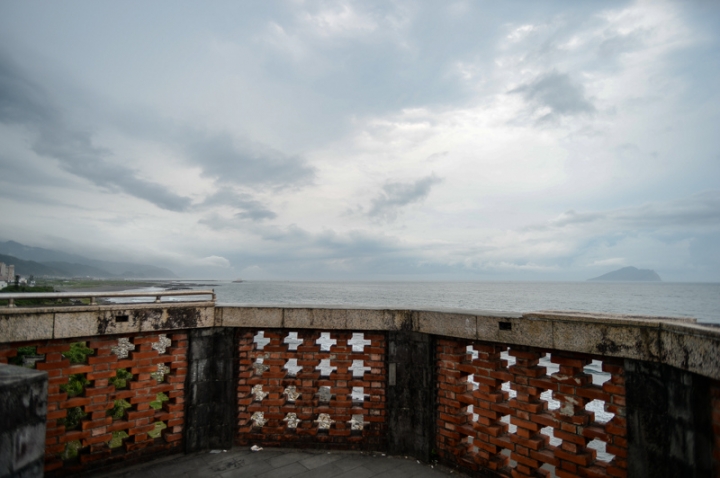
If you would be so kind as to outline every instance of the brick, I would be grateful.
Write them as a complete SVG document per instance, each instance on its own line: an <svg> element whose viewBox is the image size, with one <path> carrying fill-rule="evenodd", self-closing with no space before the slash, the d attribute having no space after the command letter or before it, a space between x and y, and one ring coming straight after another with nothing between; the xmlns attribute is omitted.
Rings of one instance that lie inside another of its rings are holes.
<svg viewBox="0 0 720 478"><path fill-rule="evenodd" d="M70 350L70 343L66 344L54 344L38 345L36 350L38 354L57 353L61 353ZM0 352L0 355L2 355L2 352Z"/></svg>
<svg viewBox="0 0 720 478"><path fill-rule="evenodd" d="M575 464L582 466L587 466L592 460L591 454L587 453L575 454L567 452L561 449L556 449L555 452L556 457L562 460L568 461Z"/></svg>
<svg viewBox="0 0 720 478"><path fill-rule="evenodd" d="M89 380L95 380L106 379L111 378L116 376L116 371L114 370L107 370L109 371L95 372L87 373L86 378Z"/></svg>
<svg viewBox="0 0 720 478"><path fill-rule="evenodd" d="M66 401L61 404L61 408L71 408L83 406L90 404L92 398L86 397L76 397L70 399Z"/></svg>
<svg viewBox="0 0 720 478"><path fill-rule="evenodd" d="M608 393L617 395L621 395L624 396L625 394L625 387L614 384L610 382L605 382L602 386L603 390Z"/></svg>
<svg viewBox="0 0 720 478"><path fill-rule="evenodd" d="M63 360L56 362L48 363L42 362L38 362L35 364L37 370L42 370L63 369L69 367L71 361L67 360Z"/></svg>
<svg viewBox="0 0 720 478"><path fill-rule="evenodd" d="M117 361L117 356L113 355L109 355L105 356L89 356L88 359L88 363L91 365L106 363L115 362Z"/></svg>

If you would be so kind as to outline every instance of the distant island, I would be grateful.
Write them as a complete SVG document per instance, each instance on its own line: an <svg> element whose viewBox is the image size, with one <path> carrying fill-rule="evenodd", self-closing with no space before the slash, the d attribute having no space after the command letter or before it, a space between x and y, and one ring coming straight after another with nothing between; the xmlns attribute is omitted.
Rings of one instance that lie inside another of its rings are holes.
<svg viewBox="0 0 720 478"><path fill-rule="evenodd" d="M663 281L655 271L648 269L639 269L631 266L619 269L588 280L589 281L653 281L651 282Z"/></svg>

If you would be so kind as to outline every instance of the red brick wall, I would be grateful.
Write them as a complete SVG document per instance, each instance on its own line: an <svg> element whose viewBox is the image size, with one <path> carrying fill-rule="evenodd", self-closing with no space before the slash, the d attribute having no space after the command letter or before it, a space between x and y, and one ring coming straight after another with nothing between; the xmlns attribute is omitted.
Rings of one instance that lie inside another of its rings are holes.
<svg viewBox="0 0 720 478"><path fill-rule="evenodd" d="M239 373L238 396L239 424L236 444L242 445L318 447L340 449L366 449L381 450L385 448L386 413L385 408L386 375L385 366L385 333L365 333L364 338L372 342L361 352L354 352L348 342L353 337L351 332L332 332L330 337L338 342L328 351L323 351L317 342L321 331L298 331L298 337L304 342L292 351L284 341L288 334L288 330L264 330L264 336L271 341L261 349L252 341L258 330L248 330L239 334ZM354 360L364 360L364 367L371 367L360 377L354 377L349 369ZM337 367L328 377L322 377L317 367L323 359L329 359L331 366ZM351 397L352 387L364 387L365 402L352 402ZM289 359L295 359L302 368L294 377L284 368ZM329 430L320 430L317 421L321 414L327 414L333 422ZM362 415L365 424L362 430L352 430L350 422L353 415ZM320 387L329 387L332 395L330 402L321 402L318 396ZM300 395L293 404L283 392L292 385ZM262 413L266 422L262 427L255 426L252 418L255 413ZM259 384L267 396L258 401L251 391ZM295 428L289 427L286 419L293 412L300 421ZM260 356L268 370L255 370L253 365Z"/></svg>
<svg viewBox="0 0 720 478"><path fill-rule="evenodd" d="M35 346L37 353L45 356L35 364L36 369L47 371L49 376L46 445L46 476L60 475L121 461L127 462L140 455L171 450L180 451L184 416L184 387L186 372L187 333L171 333L166 336L172 343L163 353L153 349L153 344L160 341L160 334L147 334L83 338L0 345L0 363L7 363L17 356L19 346ZM70 351L72 343L83 342L92 352L83 364L73 364L62 353ZM82 392L73 398L61 389L69 383L71 374L81 377L87 382ZM119 358L112 350L123 336L134 347L125 358ZM121 390L111 383L121 368L133 375ZM120 418L109 416L118 400L124 400L128 406ZM69 417L79 411L83 414L74 430L67 430ZM150 375L157 372L159 366L168 368L162 377ZM164 394L167 400L157 402L159 393ZM68 449L79 447L76 457Z"/></svg>
<svg viewBox="0 0 720 478"><path fill-rule="evenodd" d="M518 477L548 475L547 464L554 466L556 475L561 477L582 476L626 476L627 452L623 369L620 362L604 359L603 370L611 374L611 380L600 386L592 384L591 376L583 372L583 367L591 362L592 356L552 351L551 361L560 367L557 373L547 376L546 369L538 364L547 351L526 347L511 347L508 355L515 357L516 363L510 367L500 354L509 347L496 344L449 339L437 339L438 378L438 399L437 446L440 457L447 462L469 470L489 468L502 475ZM585 404L594 399L605 400L606 411L616 414L606 425L595 422L593 413L585 410ZM596 460L596 451L586 446L593 439L605 441L607 453L616 455L610 463ZM539 399L545 390L553 390L553 399L560 401L560 409L549 410L547 401ZM563 440L559 447L551 445L548 435L540 433L541 428L552 427L554 437ZM510 415L510 422L517 427L515 433L510 433L508 424L500 420L505 415ZM501 387L507 381L516 393L514 399ZM478 355L475 360L466 350L471 345ZM476 390L468 380L470 374L478 385ZM470 404L474 412L467 412Z"/></svg>

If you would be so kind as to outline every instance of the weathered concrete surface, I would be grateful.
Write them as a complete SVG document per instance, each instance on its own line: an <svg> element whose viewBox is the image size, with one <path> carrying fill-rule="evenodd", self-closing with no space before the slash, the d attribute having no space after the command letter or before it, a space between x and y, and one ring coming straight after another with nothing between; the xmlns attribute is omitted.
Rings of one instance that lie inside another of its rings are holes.
<svg viewBox="0 0 720 478"><path fill-rule="evenodd" d="M219 327L193 330L189 333L188 373L186 382L184 444L186 453L212 448L221 449L228 449L232 447L237 427L237 412L236 369L237 359L235 351L235 329L231 328Z"/></svg>
<svg viewBox="0 0 720 478"><path fill-rule="evenodd" d="M628 471L630 477L701 477L712 476L712 461L713 439L711 397L708 379L664 364L625 360L625 369L628 433Z"/></svg>
<svg viewBox="0 0 720 478"><path fill-rule="evenodd" d="M52 338L54 318L52 313L26 313L13 314L11 315L0 315L0 342L19 342L32 340L38 338Z"/></svg>
<svg viewBox="0 0 720 478"><path fill-rule="evenodd" d="M290 308L284 310L284 315L283 326L287 328L341 329L345 329L347 320L347 309L304 308Z"/></svg>
<svg viewBox="0 0 720 478"><path fill-rule="evenodd" d="M216 325L227 327L248 327L252 328L256 327L267 328L282 328L283 316L283 310L279 308L251 307L244 308L236 307L216 307Z"/></svg>
<svg viewBox="0 0 720 478"><path fill-rule="evenodd" d="M284 328L293 329L411 331L513 345L520 345L663 363L715 379L720 379L720 329L694 323L694 319L686 319L554 311L531 312L524 314L444 309L420 310L327 306L287 306L257 305L237 306L227 305L217 306L212 302L197 302L190 304L177 303L71 307L0 309L0 343L56 338L64 338L151 331L216 327Z"/></svg>
<svg viewBox="0 0 720 478"><path fill-rule="evenodd" d="M10 365L0 365L0 478L27 478L43 476L47 406L48 373Z"/></svg>
<svg viewBox="0 0 720 478"><path fill-rule="evenodd" d="M107 305L16 308L0 308L0 343L119 334L150 331L186 329L209 327L215 326L214 302L193 302L191 303L156 303Z"/></svg>
<svg viewBox="0 0 720 478"><path fill-rule="evenodd" d="M551 348L553 347L553 328L548 326L547 320L538 320L533 318L517 317L499 317L477 316L477 338L484 341Z"/></svg>

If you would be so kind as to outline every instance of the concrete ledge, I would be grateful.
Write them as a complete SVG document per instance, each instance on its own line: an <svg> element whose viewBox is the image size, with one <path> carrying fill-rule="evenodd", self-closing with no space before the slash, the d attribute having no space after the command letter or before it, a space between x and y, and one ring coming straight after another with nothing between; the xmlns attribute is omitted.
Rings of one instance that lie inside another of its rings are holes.
<svg viewBox="0 0 720 478"><path fill-rule="evenodd" d="M294 329L404 331L539 348L663 363L715 379L720 379L720 328L696 324L694 319L551 311L530 312L525 314L445 309L423 310L328 306L286 305L216 305L210 301L189 303L129 304L72 307L0 309L0 343L166 330L217 327L283 328Z"/></svg>
<svg viewBox="0 0 720 478"><path fill-rule="evenodd" d="M214 302L207 302L144 304L123 304L88 306L25 308L0 308L0 343L19 342L79 337L133 333L148 331L187 329L210 327L215 325Z"/></svg>

